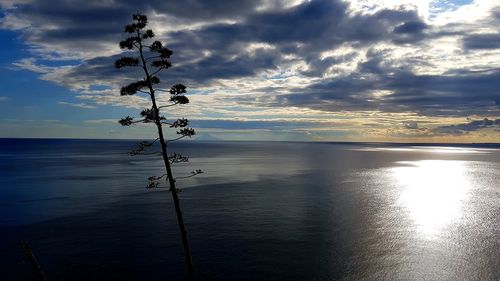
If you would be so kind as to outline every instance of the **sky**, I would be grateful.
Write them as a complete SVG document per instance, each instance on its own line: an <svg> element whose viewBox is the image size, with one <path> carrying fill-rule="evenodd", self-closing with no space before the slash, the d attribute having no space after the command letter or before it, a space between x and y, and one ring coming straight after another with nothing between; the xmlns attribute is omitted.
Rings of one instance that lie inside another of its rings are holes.
<svg viewBox="0 0 500 281"><path fill-rule="evenodd" d="M124 55L117 43L126 37L122 27L131 22L131 14L139 12L146 14L157 38L173 50L172 67L160 75L164 89L179 82L187 86L191 104L171 108L164 114L169 118L185 117L190 119L199 140L359 141L418 142L500 142L500 4L500 0L352 0L262 0L221 1L217 0L153 0L143 1L121 0L0 0L0 137L73 138L154 138L155 130L150 124L122 128L117 121L126 115L135 116L150 105L146 96L120 96L120 87L140 78L135 71L114 68L113 61ZM163 104L169 98L167 93L158 97Z"/></svg>

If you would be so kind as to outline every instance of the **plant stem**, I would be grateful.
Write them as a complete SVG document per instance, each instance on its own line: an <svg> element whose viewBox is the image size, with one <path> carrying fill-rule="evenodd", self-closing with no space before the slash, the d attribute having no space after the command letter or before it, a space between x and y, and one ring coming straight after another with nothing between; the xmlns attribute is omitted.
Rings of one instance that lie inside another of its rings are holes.
<svg viewBox="0 0 500 281"><path fill-rule="evenodd" d="M170 187L170 193L171 193L174 205L183 248L185 257L189 281L194 281L195 279L191 253L187 236L187 232L185 227L178 194L175 183L175 180L173 176L170 163L168 157L167 144L163 133L159 109L156 102L154 89L151 80L151 76L149 73L143 53L143 46L141 42L139 42L139 49L144 71L150 92L152 107L155 113L155 123L157 127L159 139L162 151L162 155L167 177L167 181Z"/></svg>
<svg viewBox="0 0 500 281"><path fill-rule="evenodd" d="M31 249L28 245L28 244L21 240L20 245L25 255L25 256L32 266L37 276L38 280L43 281L47 281L46 275L45 274L42 268L35 257Z"/></svg>

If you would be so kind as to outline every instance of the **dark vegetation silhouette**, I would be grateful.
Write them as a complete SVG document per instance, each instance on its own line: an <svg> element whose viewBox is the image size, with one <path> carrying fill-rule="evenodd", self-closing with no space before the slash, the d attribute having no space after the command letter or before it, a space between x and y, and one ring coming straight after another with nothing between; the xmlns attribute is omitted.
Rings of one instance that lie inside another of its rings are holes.
<svg viewBox="0 0 500 281"><path fill-rule="evenodd" d="M183 84L175 84L168 90L162 89L158 86L161 82L157 74L172 67L169 57L174 53L160 42L151 40L155 35L151 29L145 29L148 23L147 16L140 14L133 14L133 23L126 25L124 31L131 36L120 42L120 48L134 52L134 55L122 57L115 62L115 68L132 67L137 67L141 68L144 76L139 80L122 87L120 92L123 97L138 94L143 94L149 97L151 101L151 107L141 111L139 119L127 116L118 122L123 126L128 126L138 123L152 123L156 126L158 137L151 141L143 141L138 144L137 148L130 152L131 155L152 154L145 152L147 148L154 147L155 142L160 144L161 153L152 152L162 156L166 174L148 177L148 188L161 188L160 180L165 179L172 197L181 238L189 280L194 280L194 272L187 234L180 205L179 194L180 190L176 186L176 179L191 177L201 173L201 169L193 171L189 175L174 177L171 166L177 163L188 162L188 157L177 153L169 154L169 143L195 135L194 129L189 127L189 120L184 118L171 121L162 115L162 110L178 105L183 105L189 103L189 99L185 96L186 88ZM160 91L170 94L169 104L160 105L157 100L157 95ZM165 139L164 126L175 129L176 133L175 138Z"/></svg>
<svg viewBox="0 0 500 281"><path fill-rule="evenodd" d="M27 243L23 241L20 241L19 244L24 254L26 260L32 267L34 273L39 281L48 281L44 271L35 256L33 252Z"/></svg>

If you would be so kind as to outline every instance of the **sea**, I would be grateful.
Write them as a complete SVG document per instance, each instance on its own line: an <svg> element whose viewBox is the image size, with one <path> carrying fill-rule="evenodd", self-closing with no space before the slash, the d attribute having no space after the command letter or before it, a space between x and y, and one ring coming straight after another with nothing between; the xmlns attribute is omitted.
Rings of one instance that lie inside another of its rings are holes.
<svg viewBox="0 0 500 281"><path fill-rule="evenodd" d="M500 280L500 147L496 145L431 145L374 143L264 142L207 142L187 141L172 144L170 150L190 157L188 162L174 165L174 172L180 192L181 204L190 242L197 280ZM165 174L155 146L146 152L153 154L132 156L127 153L134 149L138 140L0 139L0 279L4 281L38 280L19 245L22 240L29 245L49 281L130 280L186 280L184 257L170 193L164 182L156 189L147 189L148 177ZM183 179L197 169L203 170L203 174Z"/></svg>

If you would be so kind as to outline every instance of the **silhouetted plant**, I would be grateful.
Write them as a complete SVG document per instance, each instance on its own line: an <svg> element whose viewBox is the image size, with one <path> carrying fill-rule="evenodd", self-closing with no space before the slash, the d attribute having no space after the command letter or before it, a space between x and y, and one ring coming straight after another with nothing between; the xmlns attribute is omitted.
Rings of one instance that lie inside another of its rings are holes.
<svg viewBox="0 0 500 281"><path fill-rule="evenodd" d="M131 35L119 44L122 49L135 51L136 55L122 57L115 62L115 68L132 67L141 67L145 76L141 79L122 87L120 92L122 96L142 94L150 97L151 107L141 111L139 120L127 115L118 122L123 126L128 126L138 123L153 123L157 126L158 137L152 141L141 141L135 149L130 152L131 155L147 154L146 150L158 142L161 148L161 152L154 152L148 154L157 154L162 156L166 173L162 175L149 177L147 188L159 188L161 179L165 178L172 196L184 251L189 280L194 280L194 273L191 254L178 195L180 191L176 186L176 179L192 177L204 172L196 170L185 176L173 177L171 165L178 163L188 162L188 157L175 153L168 155L168 143L195 135L194 129L188 127L190 120L183 118L178 119L171 122L161 114L161 110L168 107L190 103L186 95L186 87L181 84L174 85L168 90L157 88L161 81L156 74L173 66L168 59L174 53L159 41L155 41L148 45L147 41L155 36L151 29L144 30L148 24L147 16L139 14L132 15L133 22L125 27L125 32ZM155 95L158 91L170 94L169 104L159 105ZM163 125L179 129L176 131L177 137L166 140L163 129Z"/></svg>

